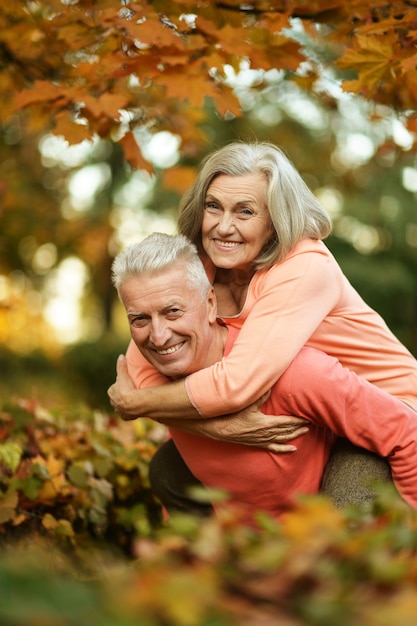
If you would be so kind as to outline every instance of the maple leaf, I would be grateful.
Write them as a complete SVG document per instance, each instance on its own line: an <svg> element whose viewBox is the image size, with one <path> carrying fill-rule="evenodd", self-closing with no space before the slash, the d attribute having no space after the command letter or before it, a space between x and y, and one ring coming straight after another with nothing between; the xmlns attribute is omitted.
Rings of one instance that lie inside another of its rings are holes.
<svg viewBox="0 0 417 626"><path fill-rule="evenodd" d="M52 133L57 136L61 136L65 138L70 145L78 144L84 140L92 140L92 135L91 131L87 125L78 123L74 120L73 116L67 111L61 111L55 115L54 121L55 123Z"/></svg>
<svg viewBox="0 0 417 626"><path fill-rule="evenodd" d="M63 93L61 88L45 80L43 81L36 81L31 89L25 89L14 96L14 110L21 109L36 104L60 100L61 100L64 105L68 100Z"/></svg>
<svg viewBox="0 0 417 626"><path fill-rule="evenodd" d="M368 96L378 90L381 81L386 80L394 80L395 70L395 52L394 48L396 40L392 34L385 37L369 36L362 36L358 35L355 39L355 47L346 51L344 55L335 62L339 67L352 69L358 71L358 76L356 80L343 82L343 89L363 93Z"/></svg>
<svg viewBox="0 0 417 626"><path fill-rule="evenodd" d="M225 86L218 84L213 86L213 89L210 90L209 94L214 101L217 111L223 116L229 113L238 117L241 113L241 106L239 101L230 87Z"/></svg>
<svg viewBox="0 0 417 626"><path fill-rule="evenodd" d="M120 141L123 151L125 157L127 161L133 169L143 169L149 173L153 173L153 168L151 164L147 161L144 158L137 142L134 136L133 132L127 132Z"/></svg>
<svg viewBox="0 0 417 626"><path fill-rule="evenodd" d="M124 96L120 94L114 94L106 92L96 98L86 95L82 107L83 111L88 110L94 117L99 118L103 115L115 118L120 118L120 111L126 107L128 103L128 99Z"/></svg>

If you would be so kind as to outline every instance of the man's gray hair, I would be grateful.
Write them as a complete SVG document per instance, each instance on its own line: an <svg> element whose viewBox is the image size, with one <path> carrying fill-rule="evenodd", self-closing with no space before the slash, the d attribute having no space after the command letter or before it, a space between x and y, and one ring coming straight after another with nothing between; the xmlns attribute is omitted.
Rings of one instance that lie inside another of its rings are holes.
<svg viewBox="0 0 417 626"><path fill-rule="evenodd" d="M114 260L112 266L112 281L119 294L121 285L128 279L134 277L139 277L145 274L152 274L161 272L167 268L171 268L174 264L181 265L186 269L189 285L196 289L202 297L206 296L211 286L203 265L198 255L196 246L184 235L170 235L163 233L155 232L140 242L131 245L119 253Z"/></svg>

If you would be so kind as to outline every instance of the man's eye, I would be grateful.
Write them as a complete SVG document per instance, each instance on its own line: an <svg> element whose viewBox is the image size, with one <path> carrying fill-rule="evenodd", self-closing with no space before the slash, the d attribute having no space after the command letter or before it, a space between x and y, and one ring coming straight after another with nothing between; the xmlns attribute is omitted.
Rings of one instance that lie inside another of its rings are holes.
<svg viewBox="0 0 417 626"><path fill-rule="evenodd" d="M146 322L145 318L141 317L130 318L130 325L135 328L139 328L144 326L146 323Z"/></svg>

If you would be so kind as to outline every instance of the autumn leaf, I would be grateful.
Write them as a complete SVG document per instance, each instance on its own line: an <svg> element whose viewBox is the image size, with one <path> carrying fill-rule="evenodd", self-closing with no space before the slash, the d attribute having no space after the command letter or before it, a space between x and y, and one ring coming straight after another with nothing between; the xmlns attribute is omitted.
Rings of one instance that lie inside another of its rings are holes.
<svg viewBox="0 0 417 626"><path fill-rule="evenodd" d="M395 52L394 47L396 42L395 38L391 35L386 37L368 36L357 36L355 40L355 45L353 49L348 49L342 57L337 60L337 65L342 68L348 68L358 71L358 78L353 81L345 81L343 85L344 89L362 93L368 96L376 92L382 80L394 76L396 71L395 62Z"/></svg>
<svg viewBox="0 0 417 626"><path fill-rule="evenodd" d="M66 139L70 145L78 144L84 140L92 140L92 133L89 127L85 124L79 123L73 119L73 116L67 111L61 111L54 116L54 125L52 132L54 135L61 136Z"/></svg>
<svg viewBox="0 0 417 626"><path fill-rule="evenodd" d="M153 168L151 164L147 161L144 158L137 142L132 132L127 132L120 141L126 161L130 164L133 169L143 169L149 173L153 173Z"/></svg>
<svg viewBox="0 0 417 626"><path fill-rule="evenodd" d="M31 89L25 89L14 96L14 109L17 110L36 104L60 100L62 107L68 100L61 88L44 79L43 81L36 81Z"/></svg>
<svg viewBox="0 0 417 626"><path fill-rule="evenodd" d="M105 92L105 93L96 98L89 96L85 96L82 106L83 111L87 110L90 113L95 117L98 118L103 115L115 118L120 118L120 112L128 105L128 99L122 95Z"/></svg>
<svg viewBox="0 0 417 626"><path fill-rule="evenodd" d="M16 508L18 504L18 495L16 489L11 488L4 494L0 493L0 524L10 521L15 517Z"/></svg>
<svg viewBox="0 0 417 626"><path fill-rule="evenodd" d="M23 452L20 446L12 441L8 441L0 444L0 462L5 466L15 472L19 465L21 457Z"/></svg>

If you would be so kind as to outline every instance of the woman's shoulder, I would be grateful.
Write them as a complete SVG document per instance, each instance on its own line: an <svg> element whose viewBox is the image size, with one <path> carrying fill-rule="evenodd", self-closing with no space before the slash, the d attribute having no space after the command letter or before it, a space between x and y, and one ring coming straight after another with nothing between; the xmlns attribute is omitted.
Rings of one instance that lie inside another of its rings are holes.
<svg viewBox="0 0 417 626"><path fill-rule="evenodd" d="M318 283L339 281L342 273L338 264L330 251L325 244L321 241L310 239L304 239L297 244L292 250L283 260L276 263L268 269L257 271L252 280L252 286L255 290L259 290L264 286L278 284L287 284L294 279L301 280L305 283Z"/></svg>
<svg viewBox="0 0 417 626"><path fill-rule="evenodd" d="M322 256L327 257L333 258L333 255L323 241L309 238L305 238L298 242L295 246L290 252L283 260L282 263L289 259L296 257L303 254L317 254Z"/></svg>
<svg viewBox="0 0 417 626"><path fill-rule="evenodd" d="M331 265L337 265L335 258L325 244L321 240L307 239L303 239L295 246L285 258L280 261L275 263L268 271L273 273L285 272L290 267L294 268L299 267L307 268L309 265L311 268L318 267L318 268Z"/></svg>

